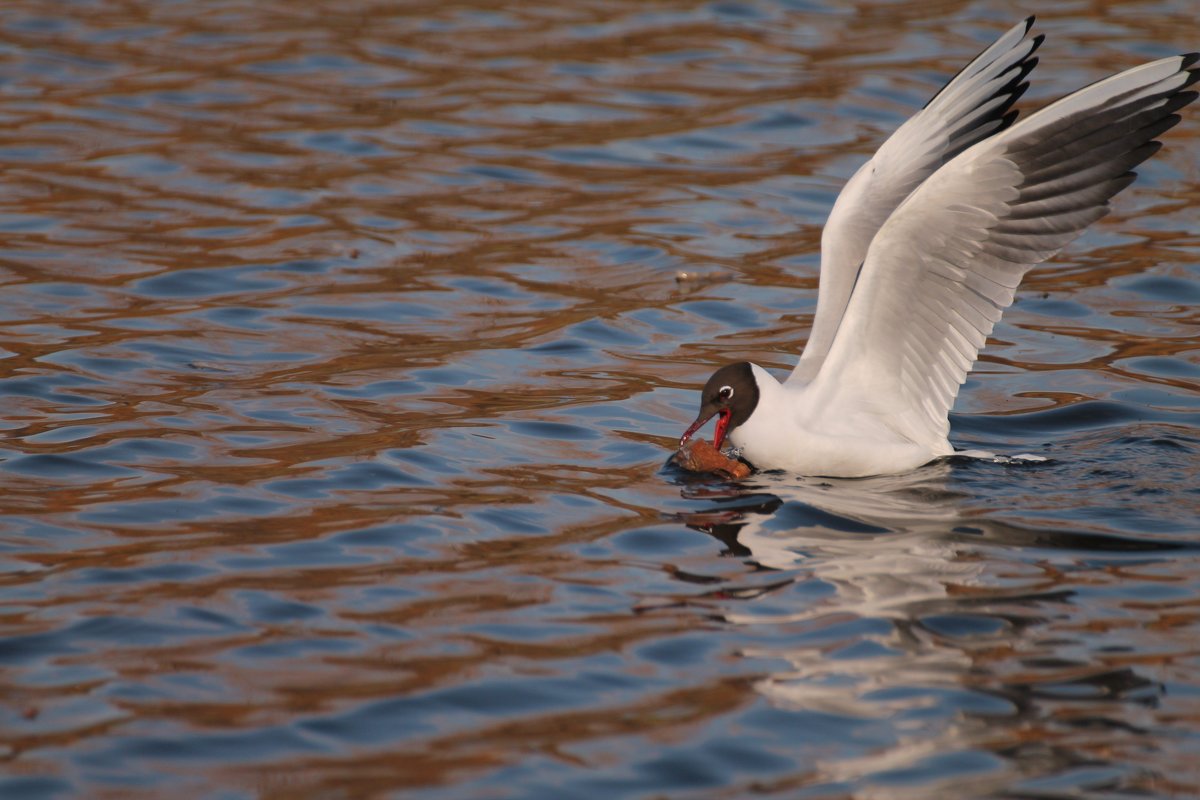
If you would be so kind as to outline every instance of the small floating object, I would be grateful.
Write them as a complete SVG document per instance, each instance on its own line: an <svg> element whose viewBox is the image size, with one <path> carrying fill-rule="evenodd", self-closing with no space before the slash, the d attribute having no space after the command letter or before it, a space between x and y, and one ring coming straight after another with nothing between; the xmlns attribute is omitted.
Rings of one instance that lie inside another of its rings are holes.
<svg viewBox="0 0 1200 800"><path fill-rule="evenodd" d="M752 468L738 459L727 456L705 439L688 439L671 458L674 463L686 470L699 473L714 473L735 479L741 479L751 475Z"/></svg>
<svg viewBox="0 0 1200 800"><path fill-rule="evenodd" d="M730 280L734 277L732 272L720 271L705 273L682 271L676 271L674 280L679 284L688 284L696 286L701 286Z"/></svg>

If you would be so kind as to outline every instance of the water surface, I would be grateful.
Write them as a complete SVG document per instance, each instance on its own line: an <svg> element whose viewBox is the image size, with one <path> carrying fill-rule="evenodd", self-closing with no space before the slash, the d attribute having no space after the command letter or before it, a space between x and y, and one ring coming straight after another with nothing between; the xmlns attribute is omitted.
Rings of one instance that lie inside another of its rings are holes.
<svg viewBox="0 0 1200 800"><path fill-rule="evenodd" d="M1027 280L961 394L952 422L957 446L1047 457L1037 466L951 460L902 476L848 482L761 474L737 484L693 477L663 465L712 368L743 357L782 371L794 363L814 313L820 227L844 179L946 79L1018 16L1005 3L593 2L566 4L431 3L14 3L0 10L0 665L0 795L6 797L201 797L644 798L1191 797L1200 778L1200 552L1196 545L1200 507L1200 118L1191 113L1104 222ZM1189 2L1068 4L1038 19L1047 40L1025 110L1128 65L1200 47L1200 30Z"/></svg>

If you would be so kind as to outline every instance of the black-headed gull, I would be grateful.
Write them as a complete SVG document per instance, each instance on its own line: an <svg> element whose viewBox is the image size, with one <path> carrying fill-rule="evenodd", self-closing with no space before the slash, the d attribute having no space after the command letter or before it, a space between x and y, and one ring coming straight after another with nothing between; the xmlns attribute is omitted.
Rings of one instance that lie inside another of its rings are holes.
<svg viewBox="0 0 1200 800"><path fill-rule="evenodd" d="M1194 53L1157 60L1094 83L1016 123L1012 104L1023 92L1042 36L1029 37L1032 16L1003 35L954 77L922 110L902 125L843 188L824 227L817 310L810 338L795 369L782 384L760 366L744 361L718 369L704 386L699 415L681 439L681 446L711 417L718 416L714 442L719 449L726 437L755 467L822 476L852 477L903 472L954 452L948 440L948 412L979 351L1028 269L1052 256L1108 211L1108 201L1136 177L1131 170L1161 147L1154 139L1180 121L1175 113L1198 97L1186 89L1200 78L1200 56Z"/></svg>

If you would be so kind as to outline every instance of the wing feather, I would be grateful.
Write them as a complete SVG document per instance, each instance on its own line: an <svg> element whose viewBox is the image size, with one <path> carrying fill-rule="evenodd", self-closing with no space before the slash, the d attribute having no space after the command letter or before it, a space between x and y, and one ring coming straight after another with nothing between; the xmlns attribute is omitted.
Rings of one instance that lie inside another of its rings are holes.
<svg viewBox="0 0 1200 800"><path fill-rule="evenodd" d="M921 111L905 122L849 180L836 201L822 234L822 255L817 310L809 340L789 381L809 381L816 373L829 348L854 287L870 240L910 192L958 153L1010 126L1017 114L1010 108L1028 86L1026 78L1038 61L1033 55L1043 38L1027 36L1034 19L1030 17L1009 30L952 78Z"/></svg>
<svg viewBox="0 0 1200 800"><path fill-rule="evenodd" d="M966 150L932 175L903 201L871 241L855 288L821 369L810 385L833 415L848 407L873 409L898 434L918 444L936 447L948 434L948 412L980 349L1029 268L1054 254L1107 212L1109 199L1134 180L1131 170L1161 147L1155 139L1180 120L1175 112L1198 97L1186 89L1200 78L1199 56L1192 54L1158 60L1089 86Z"/></svg>

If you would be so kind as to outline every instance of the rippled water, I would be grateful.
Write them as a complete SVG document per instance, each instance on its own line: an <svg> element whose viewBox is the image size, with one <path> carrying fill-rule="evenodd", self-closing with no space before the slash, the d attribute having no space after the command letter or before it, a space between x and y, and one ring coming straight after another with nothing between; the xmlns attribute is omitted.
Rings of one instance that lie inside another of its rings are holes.
<svg viewBox="0 0 1200 800"><path fill-rule="evenodd" d="M490 3L8 2L0 11L0 489L0 796L84 796L538 798L685 797L1193 797L1200 782L1200 239L1200 120L1193 112L1107 218L1054 263L1031 274L957 403L956 445L1049 457L1047 464L939 463L904 476L844 482L759 474L738 485L694 478L663 465L711 368L734 359L787 368L812 324L820 226L842 182L889 132L1018 14L1004 3L679 2ZM1200 47L1194 7L1177 2L1067 4L1038 21L1048 38L1025 109L1138 61Z"/></svg>

